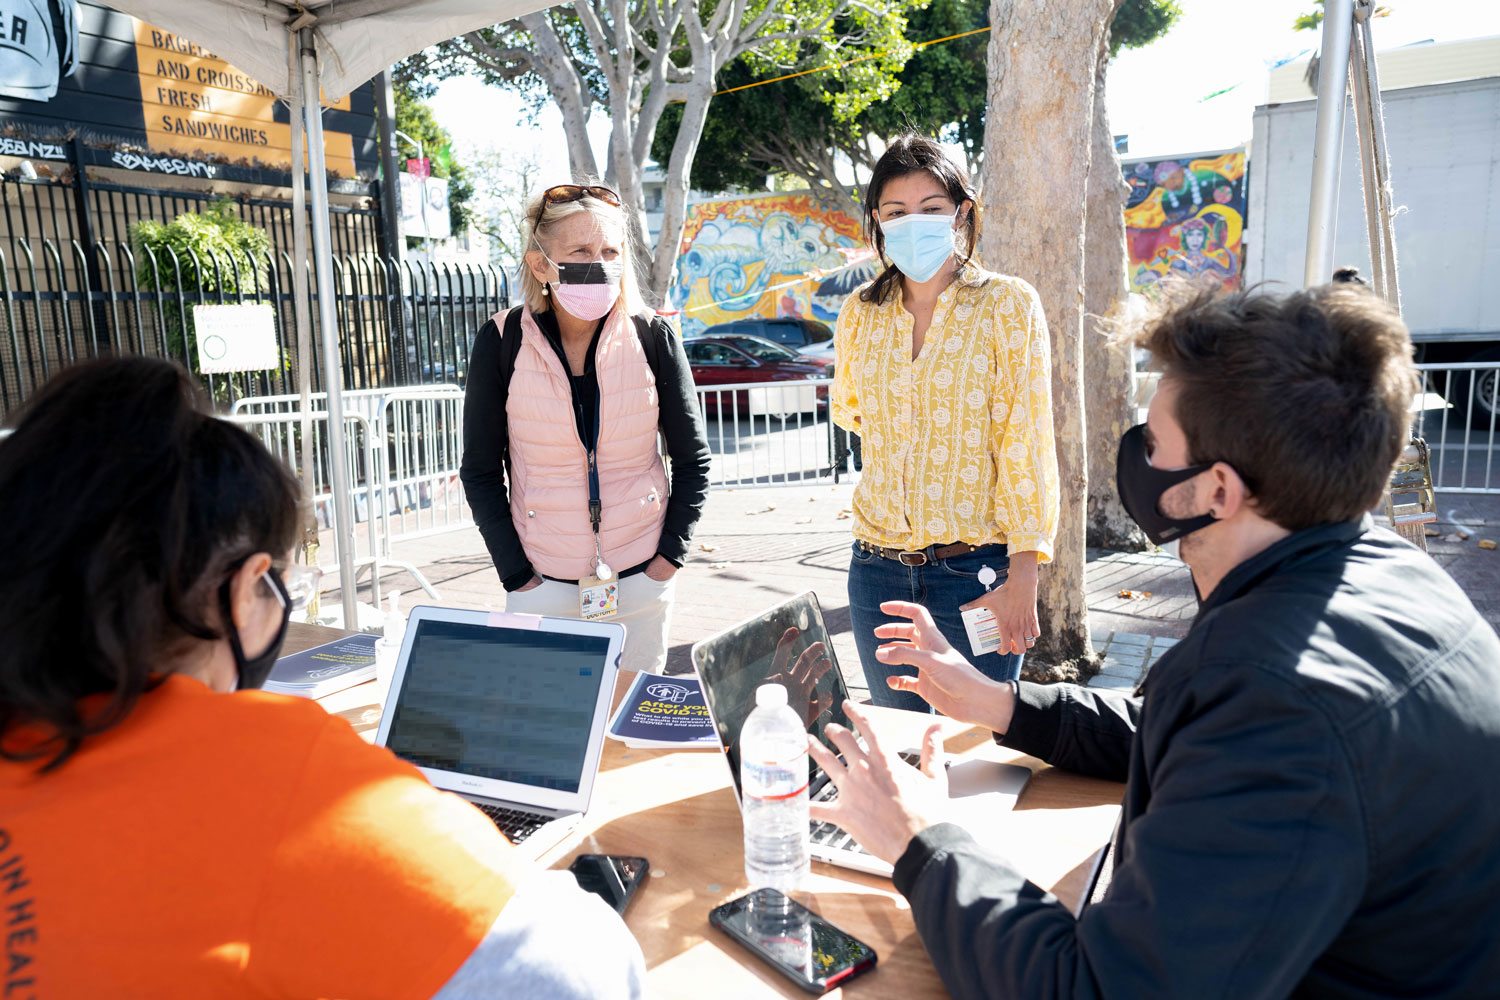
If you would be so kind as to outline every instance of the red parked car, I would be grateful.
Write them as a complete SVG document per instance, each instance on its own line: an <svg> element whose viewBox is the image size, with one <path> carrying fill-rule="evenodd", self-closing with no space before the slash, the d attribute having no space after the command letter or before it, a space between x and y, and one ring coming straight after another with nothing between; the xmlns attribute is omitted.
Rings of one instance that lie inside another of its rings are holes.
<svg viewBox="0 0 1500 1000"><path fill-rule="evenodd" d="M799 355L771 341L749 335L727 335L686 339L684 346L695 384L701 390L711 390L714 386L758 382L777 383L829 378L833 376L833 360ZM827 388L810 386L806 394L792 392L756 393L746 390L731 392L701 392L706 414L716 415L722 410L726 414L751 415L777 414L827 408Z"/></svg>

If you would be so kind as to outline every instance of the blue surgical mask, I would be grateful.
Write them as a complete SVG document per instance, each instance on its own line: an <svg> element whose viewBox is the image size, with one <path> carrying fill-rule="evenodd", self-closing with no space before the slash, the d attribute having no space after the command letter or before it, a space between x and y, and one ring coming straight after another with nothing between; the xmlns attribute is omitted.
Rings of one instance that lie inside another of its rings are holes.
<svg viewBox="0 0 1500 1000"><path fill-rule="evenodd" d="M906 277L918 283L925 282L934 277L954 253L954 215L913 214L881 222L885 254Z"/></svg>

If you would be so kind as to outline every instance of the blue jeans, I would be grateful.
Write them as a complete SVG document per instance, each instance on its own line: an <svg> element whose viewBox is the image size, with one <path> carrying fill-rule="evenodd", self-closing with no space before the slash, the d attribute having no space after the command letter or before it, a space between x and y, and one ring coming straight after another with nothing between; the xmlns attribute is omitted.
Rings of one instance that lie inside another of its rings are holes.
<svg viewBox="0 0 1500 1000"><path fill-rule="evenodd" d="M851 624L873 704L930 713L928 704L915 694L890 690L885 679L892 675L915 675L915 667L883 664L874 653L883 642L872 633L876 625L895 620L880 612L880 603L897 599L926 607L948 642L985 675L996 680L1012 680L1019 677L1022 655L991 652L975 658L958 608L986 592L977 579L981 567L988 565L997 575L996 587L1005 582L1010 559L1003 544L916 567L861 550L858 543L854 544L848 580Z"/></svg>

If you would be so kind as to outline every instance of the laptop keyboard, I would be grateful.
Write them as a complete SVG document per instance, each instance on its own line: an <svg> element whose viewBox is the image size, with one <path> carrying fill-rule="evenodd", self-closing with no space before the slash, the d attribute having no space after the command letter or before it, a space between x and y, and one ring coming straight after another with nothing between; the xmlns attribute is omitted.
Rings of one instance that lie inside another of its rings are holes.
<svg viewBox="0 0 1500 1000"><path fill-rule="evenodd" d="M514 844L519 844L542 826L551 821L553 817L543 814L533 813L492 804L476 802L472 803L491 820L508 838Z"/></svg>

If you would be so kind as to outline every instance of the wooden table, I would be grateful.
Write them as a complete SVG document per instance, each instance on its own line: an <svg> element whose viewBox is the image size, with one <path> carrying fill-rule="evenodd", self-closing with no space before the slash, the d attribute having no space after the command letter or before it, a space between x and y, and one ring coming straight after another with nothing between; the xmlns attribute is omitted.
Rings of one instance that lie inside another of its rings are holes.
<svg viewBox="0 0 1500 1000"><path fill-rule="evenodd" d="M578 829L541 859L544 866L565 867L579 852L647 856L652 872L624 917L644 951L652 992L665 998L807 996L707 923L708 910L745 892L741 821L723 758L712 751L638 750L606 738L590 811ZM987 731L949 721L945 729L945 751L953 756L972 754L1028 766L1034 774L1006 822L1013 832L1013 860L1028 877L1072 906L1083 892L1097 851L1106 843L1118 815L1123 786L1054 769L1033 758L996 746ZM945 991L917 935L907 904L886 879L814 862L804 901L816 912L874 947L880 959L876 970L827 995L834 997L942 997ZM322 705L349 720L366 739L373 739L379 720L378 687L371 683L324 698ZM908 712L870 708L892 740L915 746L931 717ZM285 652L294 652L339 637L343 632L293 623L289 628ZM616 705L633 675L622 673L616 687Z"/></svg>

